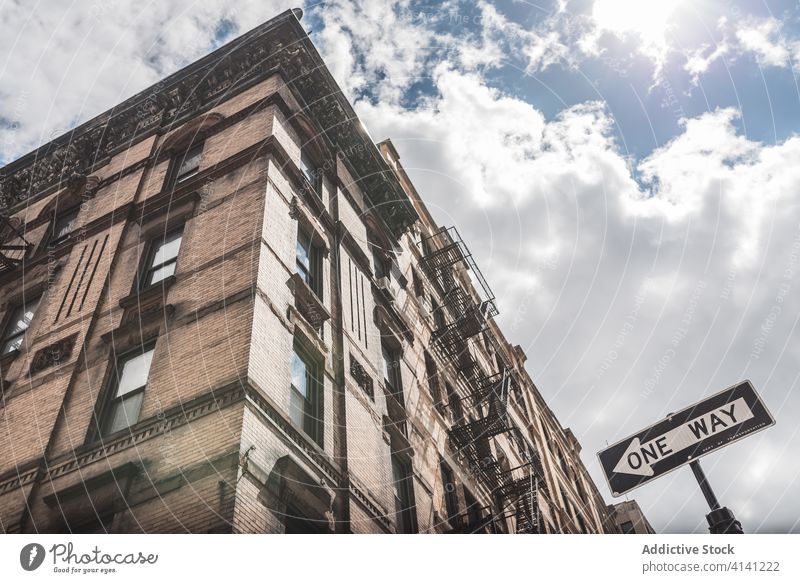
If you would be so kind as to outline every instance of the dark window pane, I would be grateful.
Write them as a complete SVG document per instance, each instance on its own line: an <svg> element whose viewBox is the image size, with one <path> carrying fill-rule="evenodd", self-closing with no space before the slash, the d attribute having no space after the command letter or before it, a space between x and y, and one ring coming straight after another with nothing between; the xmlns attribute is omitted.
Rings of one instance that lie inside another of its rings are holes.
<svg viewBox="0 0 800 583"><path fill-rule="evenodd" d="M177 172L176 181L179 182L183 181L198 173L202 151L202 147L197 147L185 153L180 161L180 164Z"/></svg>
<svg viewBox="0 0 800 583"><path fill-rule="evenodd" d="M285 522L285 534L323 534L329 532L328 528L328 524L326 520L320 519L313 520L304 515L293 506L289 506L286 511Z"/></svg>
<svg viewBox="0 0 800 583"><path fill-rule="evenodd" d="M293 388L290 392L290 420L298 427L305 428L305 420L306 402L305 398L301 395Z"/></svg>
<svg viewBox="0 0 800 583"><path fill-rule="evenodd" d="M304 229L299 228L296 246L296 271L318 297L322 299L321 286L321 275L320 277L321 264L318 247L314 246L311 241L311 237Z"/></svg>
<svg viewBox="0 0 800 583"><path fill-rule="evenodd" d="M374 248L373 251L373 261L376 279L378 279L389 276L389 267L386 260L382 254L379 250Z"/></svg>
<svg viewBox="0 0 800 583"><path fill-rule="evenodd" d="M387 383L391 384L391 369L393 365L392 357L389 351L386 346L382 346L382 359L383 373L384 379Z"/></svg>
<svg viewBox="0 0 800 583"><path fill-rule="evenodd" d="M450 384L446 383L445 385L450 413L451 421L454 423L461 423L464 419L464 415L460 396L458 395Z"/></svg>
<svg viewBox="0 0 800 583"><path fill-rule="evenodd" d="M413 520L413 500L411 488L411 481L407 464L392 456L392 463L395 505L397 526L397 531L401 533L410 533L414 531Z"/></svg>
<svg viewBox="0 0 800 583"><path fill-rule="evenodd" d="M441 467L442 480L444 492L446 508L449 520L455 518L459 513L455 479L452 471L446 463L442 462L440 467Z"/></svg>

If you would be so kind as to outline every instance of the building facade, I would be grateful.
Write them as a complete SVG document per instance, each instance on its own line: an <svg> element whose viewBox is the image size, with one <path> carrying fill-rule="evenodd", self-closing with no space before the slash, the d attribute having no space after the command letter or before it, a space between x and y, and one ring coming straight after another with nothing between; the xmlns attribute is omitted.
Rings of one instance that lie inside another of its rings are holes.
<svg viewBox="0 0 800 583"><path fill-rule="evenodd" d="M609 513L613 523L620 533L625 534L653 534L655 531L649 522L638 504L635 500L627 500L620 503L609 506Z"/></svg>
<svg viewBox="0 0 800 583"><path fill-rule="evenodd" d="M615 532L611 514L580 460L580 446L570 430L562 428L526 372L522 348L510 345L493 319L498 311L490 288L456 229L436 225L403 169L392 143L373 144L300 25L301 11L288 11L2 170L0 284L2 351L0 358L0 528L5 532L526 532Z"/></svg>

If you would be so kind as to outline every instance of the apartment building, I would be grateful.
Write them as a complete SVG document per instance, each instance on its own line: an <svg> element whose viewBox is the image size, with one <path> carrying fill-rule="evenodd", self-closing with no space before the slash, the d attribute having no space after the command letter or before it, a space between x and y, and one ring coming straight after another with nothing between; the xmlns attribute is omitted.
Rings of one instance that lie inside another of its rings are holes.
<svg viewBox="0 0 800 583"><path fill-rule="evenodd" d="M311 42L296 10L285 12L135 96L2 169L0 239L0 529L5 532L508 533L615 532L609 511L582 463L577 438L559 423L525 370L525 352L508 342L494 320L499 311L490 287L456 228L437 226L408 177L391 142L373 143Z"/></svg>

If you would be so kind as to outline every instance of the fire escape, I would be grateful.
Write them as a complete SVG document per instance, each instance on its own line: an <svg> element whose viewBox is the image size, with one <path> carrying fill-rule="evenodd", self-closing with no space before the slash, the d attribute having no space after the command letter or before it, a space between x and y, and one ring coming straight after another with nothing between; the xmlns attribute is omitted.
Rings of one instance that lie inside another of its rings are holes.
<svg viewBox="0 0 800 583"><path fill-rule="evenodd" d="M519 389L513 378L512 367L505 362L500 351L500 373L488 374L478 360L472 339L484 331L488 321L498 313L492 292L456 229L452 227L442 229L421 242L424 254L423 268L438 291L443 303L440 309L448 313L451 318L439 317L432 341L450 361L468 389L464 401L473 415L456 417L448 433L451 445L467 464L471 473L491 492L498 510L490 513L496 517L509 515L514 518L517 533L540 533L538 494L545 484L543 469L537 454L525 445L520 433L508 415L508 398L511 391ZM524 464L510 469L507 461L499 459L492 445L493 437L510 432L514 442L523 445L519 448ZM460 266L465 269L478 296L474 296L460 285L453 271Z"/></svg>
<svg viewBox="0 0 800 583"><path fill-rule="evenodd" d="M21 222L15 218L7 218L4 214L0 213L0 274L10 271L14 269L21 264L26 254L32 246L24 237L21 231Z"/></svg>

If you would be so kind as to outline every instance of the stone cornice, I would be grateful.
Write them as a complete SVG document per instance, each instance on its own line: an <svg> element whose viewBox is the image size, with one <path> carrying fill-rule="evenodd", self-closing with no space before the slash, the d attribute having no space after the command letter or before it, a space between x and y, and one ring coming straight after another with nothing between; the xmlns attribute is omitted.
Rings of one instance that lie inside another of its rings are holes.
<svg viewBox="0 0 800 583"><path fill-rule="evenodd" d="M299 101L304 113L313 119L330 148L352 171L374 210L397 237L417 219L417 214L397 179L360 123L352 107L342 93L300 23L297 14L290 10L263 24L149 88L12 163L0 170L0 212L13 212L49 193L61 188L75 175L87 175L107 162L111 156L156 133L162 133L190 118L210 109L233 95L276 73L280 73Z"/></svg>

